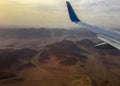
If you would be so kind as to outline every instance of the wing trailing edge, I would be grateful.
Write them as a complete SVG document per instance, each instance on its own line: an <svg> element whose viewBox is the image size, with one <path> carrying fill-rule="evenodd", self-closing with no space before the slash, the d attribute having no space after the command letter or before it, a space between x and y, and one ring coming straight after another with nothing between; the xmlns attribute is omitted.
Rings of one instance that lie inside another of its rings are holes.
<svg viewBox="0 0 120 86"><path fill-rule="evenodd" d="M106 36L102 34L99 34L98 37L100 39L111 45L116 48L120 50L120 42L116 40L111 38L111 37Z"/></svg>

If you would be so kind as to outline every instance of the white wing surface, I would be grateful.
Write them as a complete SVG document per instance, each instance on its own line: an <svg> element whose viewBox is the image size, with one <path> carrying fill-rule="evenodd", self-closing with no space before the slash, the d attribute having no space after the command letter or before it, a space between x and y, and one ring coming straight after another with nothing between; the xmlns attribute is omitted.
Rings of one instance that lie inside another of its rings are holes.
<svg viewBox="0 0 120 86"><path fill-rule="evenodd" d="M81 21L77 16L69 1L66 1L67 6L70 19L71 19L71 21L83 27L84 28L94 32L98 34L97 37L105 42L118 49L119 51L120 49L120 32L118 31L113 30L104 28L102 28L95 26L91 25Z"/></svg>

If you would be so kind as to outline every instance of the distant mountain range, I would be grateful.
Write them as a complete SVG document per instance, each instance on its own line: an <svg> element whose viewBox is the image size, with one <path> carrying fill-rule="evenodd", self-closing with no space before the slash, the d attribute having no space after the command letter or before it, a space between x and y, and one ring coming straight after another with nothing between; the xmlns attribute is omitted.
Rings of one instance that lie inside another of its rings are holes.
<svg viewBox="0 0 120 86"><path fill-rule="evenodd" d="M88 37L91 36L89 37L95 36L95 33L91 32L87 30L81 29L69 29L71 30L65 29L49 29L42 28L38 29L1 29L0 32L0 38L16 38L25 39L34 38L49 37L56 37L60 36L73 37L88 36Z"/></svg>

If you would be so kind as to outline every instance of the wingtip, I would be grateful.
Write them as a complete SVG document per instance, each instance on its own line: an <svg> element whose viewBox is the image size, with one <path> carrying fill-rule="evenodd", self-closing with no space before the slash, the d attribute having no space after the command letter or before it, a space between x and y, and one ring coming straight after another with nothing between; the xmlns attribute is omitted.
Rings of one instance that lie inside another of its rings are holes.
<svg viewBox="0 0 120 86"><path fill-rule="evenodd" d="M74 11L74 10L71 5L69 1L67 0L66 1L67 7L70 19L72 20L70 21L77 23L77 22L81 22L81 20L79 19Z"/></svg>
<svg viewBox="0 0 120 86"><path fill-rule="evenodd" d="M68 2L68 0L65 1Z"/></svg>

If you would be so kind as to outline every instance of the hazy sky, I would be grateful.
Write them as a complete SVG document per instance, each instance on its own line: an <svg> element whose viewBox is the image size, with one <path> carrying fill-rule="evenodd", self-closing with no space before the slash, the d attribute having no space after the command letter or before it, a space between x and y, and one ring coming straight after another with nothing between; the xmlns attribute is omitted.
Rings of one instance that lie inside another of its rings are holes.
<svg viewBox="0 0 120 86"><path fill-rule="evenodd" d="M67 11L66 6L65 0L0 0L0 25L3 26L9 26L34 27L71 27L78 26L73 23L70 22ZM100 26L104 27L115 28L120 28L120 1L118 0L69 0L76 11L78 15L82 20L91 24Z"/></svg>

